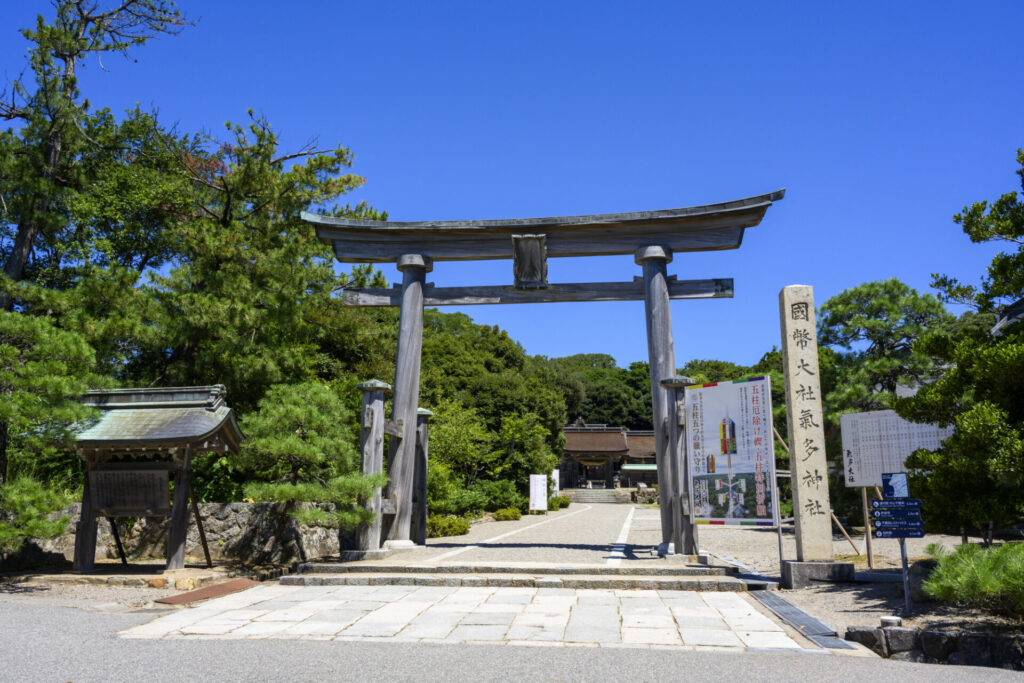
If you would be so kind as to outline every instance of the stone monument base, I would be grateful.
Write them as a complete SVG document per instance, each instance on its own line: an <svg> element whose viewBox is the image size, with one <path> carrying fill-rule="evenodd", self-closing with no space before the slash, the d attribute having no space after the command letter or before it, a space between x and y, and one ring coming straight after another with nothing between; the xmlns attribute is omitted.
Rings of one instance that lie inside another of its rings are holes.
<svg viewBox="0 0 1024 683"><path fill-rule="evenodd" d="M827 561L783 561L782 565L782 586L787 589L807 587L816 581L843 582L854 582L854 563Z"/></svg>

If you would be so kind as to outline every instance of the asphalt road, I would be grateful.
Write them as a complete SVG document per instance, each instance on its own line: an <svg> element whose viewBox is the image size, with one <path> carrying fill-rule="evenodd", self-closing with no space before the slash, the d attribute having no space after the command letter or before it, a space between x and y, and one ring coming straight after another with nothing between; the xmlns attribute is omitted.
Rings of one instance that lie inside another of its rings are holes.
<svg viewBox="0 0 1024 683"><path fill-rule="evenodd" d="M497 681L518 680L541 681L664 681L686 678L701 680L811 681L866 680L934 681L938 680L977 681L1022 680L1022 675L991 669L911 664L877 659L794 652L734 654L708 651L698 652L627 648L621 649L386 643L280 640L125 640L115 635L123 629L152 620L154 613L107 613L40 603L0 601L0 681L92 681L275 680Z"/></svg>

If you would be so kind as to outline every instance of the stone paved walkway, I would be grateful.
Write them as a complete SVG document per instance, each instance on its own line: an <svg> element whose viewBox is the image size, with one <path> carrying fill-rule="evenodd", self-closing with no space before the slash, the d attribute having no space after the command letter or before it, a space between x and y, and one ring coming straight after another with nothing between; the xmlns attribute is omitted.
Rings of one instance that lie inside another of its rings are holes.
<svg viewBox="0 0 1024 683"><path fill-rule="evenodd" d="M182 610L123 632L125 638L288 638L326 640L390 640L435 643L497 643L538 646L667 647L690 649L727 648L733 651L770 649L815 650L816 646L783 625L743 594L642 590L601 590L498 587L324 586L309 587L266 585L207 602L196 608Z"/></svg>

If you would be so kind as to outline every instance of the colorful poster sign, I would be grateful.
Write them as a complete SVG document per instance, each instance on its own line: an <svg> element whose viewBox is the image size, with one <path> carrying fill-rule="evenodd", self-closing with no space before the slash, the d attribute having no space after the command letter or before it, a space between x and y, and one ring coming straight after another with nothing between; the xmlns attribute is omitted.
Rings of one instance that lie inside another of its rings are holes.
<svg viewBox="0 0 1024 683"><path fill-rule="evenodd" d="M775 498L775 472L770 385L768 376L688 387L686 393L686 436L690 491L695 523L761 526L774 526L778 524L778 508Z"/></svg>
<svg viewBox="0 0 1024 683"><path fill-rule="evenodd" d="M846 487L869 487L882 485L882 473L906 472L904 460L918 448L937 450L943 440L952 435L952 428L942 428L936 425L912 423L900 417L892 410L858 413L841 415L841 427Z"/></svg>

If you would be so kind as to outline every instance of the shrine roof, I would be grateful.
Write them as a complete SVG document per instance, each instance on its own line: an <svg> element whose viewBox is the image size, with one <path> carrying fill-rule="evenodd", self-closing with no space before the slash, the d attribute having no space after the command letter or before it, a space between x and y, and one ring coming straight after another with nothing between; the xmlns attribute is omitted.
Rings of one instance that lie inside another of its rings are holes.
<svg viewBox="0 0 1024 683"><path fill-rule="evenodd" d="M625 453L627 449L625 433L620 429L593 431L576 431L565 429L566 442L562 452L568 454L605 453Z"/></svg>
<svg viewBox="0 0 1024 683"><path fill-rule="evenodd" d="M558 217L406 222L347 219L306 212L301 213L303 220L314 224L319 238L332 244L338 260L345 262L391 262L405 254L420 254L437 261L513 258L511 235L526 233L546 235L548 257L629 254L644 246L657 245L667 247L676 252L731 249L740 247L744 229L758 225L770 204L783 198L785 189L770 193L721 203L662 210Z"/></svg>
<svg viewBox="0 0 1024 683"><path fill-rule="evenodd" d="M627 443L629 450L629 456L633 458L651 458L655 456L655 439L653 431L631 431L626 434Z"/></svg>
<svg viewBox="0 0 1024 683"><path fill-rule="evenodd" d="M195 451L237 451L243 437L238 427L231 409L226 403L226 391L223 385L197 387L122 389L107 391L90 391L81 399L84 404L98 409L98 415L79 424L76 433L76 448L80 451L140 451L161 447L190 447Z"/></svg>

